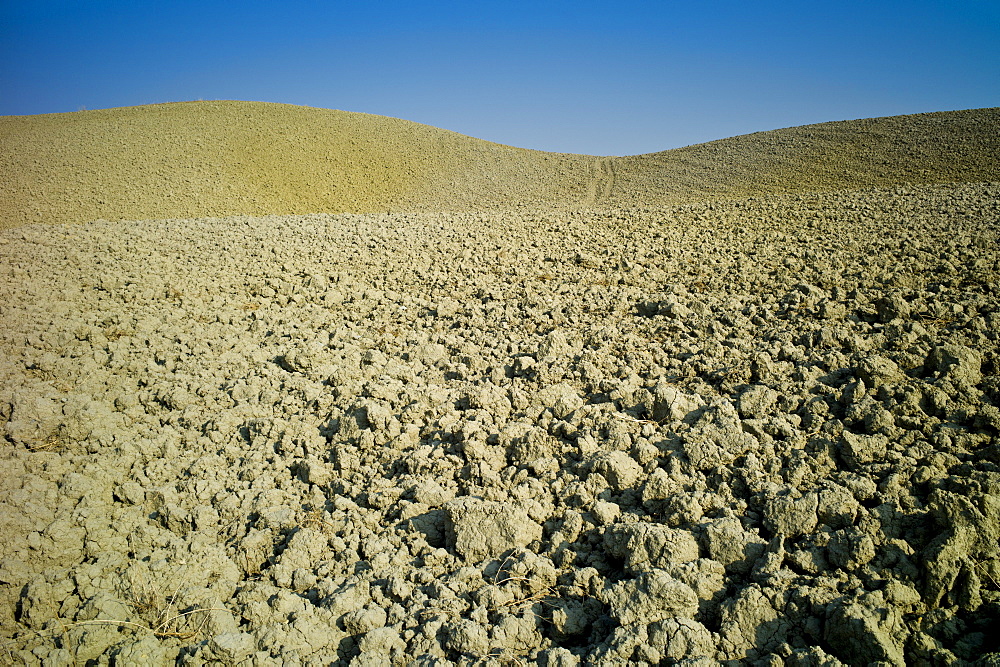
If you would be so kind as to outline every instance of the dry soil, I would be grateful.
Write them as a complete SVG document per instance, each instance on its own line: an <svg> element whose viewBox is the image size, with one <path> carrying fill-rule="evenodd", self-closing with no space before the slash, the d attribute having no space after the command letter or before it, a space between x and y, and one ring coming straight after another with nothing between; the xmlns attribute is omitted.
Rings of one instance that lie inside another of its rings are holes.
<svg viewBox="0 0 1000 667"><path fill-rule="evenodd" d="M0 235L0 659L13 664L444 665L1000 665L1000 263L996 109L799 127L632 158L553 155L504 147L405 122L340 112L229 102L184 104L3 120L2 179L7 225Z"/></svg>

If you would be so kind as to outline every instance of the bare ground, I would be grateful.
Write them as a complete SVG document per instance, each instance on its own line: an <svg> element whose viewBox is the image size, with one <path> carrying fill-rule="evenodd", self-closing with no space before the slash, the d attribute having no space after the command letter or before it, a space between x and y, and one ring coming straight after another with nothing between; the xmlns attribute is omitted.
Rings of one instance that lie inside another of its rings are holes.
<svg viewBox="0 0 1000 667"><path fill-rule="evenodd" d="M684 665L995 664L1000 613L1000 254L1000 183L978 182L767 194L767 173L756 196L641 205L634 160L568 156L557 170L522 199L513 189L507 207L474 211L301 215L26 224L0 231L0 466L0 654L11 664L400 664ZM483 148L464 184L437 196L457 205L508 177L500 153ZM540 207L529 205L548 188L559 195Z"/></svg>

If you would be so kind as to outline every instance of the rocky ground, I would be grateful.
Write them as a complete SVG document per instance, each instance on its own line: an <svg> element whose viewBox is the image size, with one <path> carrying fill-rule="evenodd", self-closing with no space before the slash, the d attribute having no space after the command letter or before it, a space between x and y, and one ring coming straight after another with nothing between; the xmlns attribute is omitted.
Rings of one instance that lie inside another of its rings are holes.
<svg viewBox="0 0 1000 667"><path fill-rule="evenodd" d="M1000 664L1000 324L1000 183L761 198L660 208L578 212L247 217L21 227L0 232L0 466L0 657L11 664L448 665L582 664L931 665Z"/></svg>

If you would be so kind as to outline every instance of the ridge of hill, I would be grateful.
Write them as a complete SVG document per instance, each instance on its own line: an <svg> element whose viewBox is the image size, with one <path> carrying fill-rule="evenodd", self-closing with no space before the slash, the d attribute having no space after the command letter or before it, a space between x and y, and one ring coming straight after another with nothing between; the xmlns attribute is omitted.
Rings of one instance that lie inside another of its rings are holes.
<svg viewBox="0 0 1000 667"><path fill-rule="evenodd" d="M821 123L754 133L656 153L614 159L615 186L611 202L620 206L641 204L648 196L673 203L718 198L729 198L948 183L994 181L1000 177L1000 107Z"/></svg>
<svg viewBox="0 0 1000 667"><path fill-rule="evenodd" d="M653 206L700 200L930 183L1000 180L1000 108L958 111L818 124L750 134L657 153L625 157L601 157L543 152L506 146L399 119L351 112L258 102L214 101L173 103L59 114L0 117L0 228L32 223L306 213L472 210L516 208Z"/></svg>
<svg viewBox="0 0 1000 667"><path fill-rule="evenodd" d="M148 219L327 212L383 213L389 210L465 209L483 205L495 207L509 199L538 204L573 195L586 179L591 158L540 152L500 145L417 123L382 116L271 103L224 101L175 103L58 114L0 118L0 227L40 222L72 222L99 219Z"/></svg>

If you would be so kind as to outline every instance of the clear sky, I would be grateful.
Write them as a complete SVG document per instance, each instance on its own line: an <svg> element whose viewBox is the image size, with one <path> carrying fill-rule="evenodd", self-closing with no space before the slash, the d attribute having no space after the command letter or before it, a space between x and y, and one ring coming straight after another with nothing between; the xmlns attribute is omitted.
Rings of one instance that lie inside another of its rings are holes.
<svg viewBox="0 0 1000 667"><path fill-rule="evenodd" d="M751 132L818 122L923 112L1000 106L1000 4L999 0L786 2L708 0L499 2L495 1L293 0L222 2L215 0L0 0L0 115L38 114L199 99L237 99L287 103L393 116L519 147L602 155L623 155L657 151Z"/></svg>

